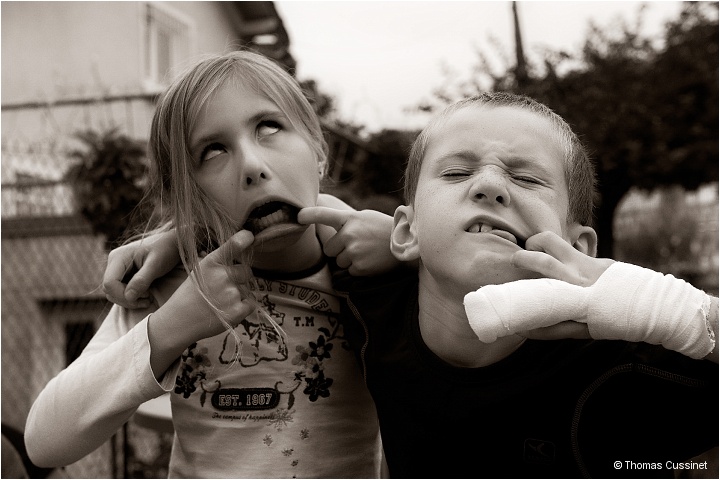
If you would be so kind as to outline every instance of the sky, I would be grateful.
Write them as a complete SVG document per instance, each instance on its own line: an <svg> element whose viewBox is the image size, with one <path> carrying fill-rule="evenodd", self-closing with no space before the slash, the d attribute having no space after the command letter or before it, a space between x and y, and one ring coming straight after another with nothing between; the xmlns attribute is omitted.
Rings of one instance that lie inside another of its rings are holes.
<svg viewBox="0 0 720 480"><path fill-rule="evenodd" d="M512 59L515 47L511 2L467 1L275 1L277 10L290 37L290 50L297 62L297 79L315 79L322 91L334 96L339 118L365 126L371 132L386 128L411 129L424 127L428 116L406 111L431 96L433 90L449 80L443 72L449 70L454 78L466 78L477 59L477 48L492 56L498 48ZM591 21L603 28L620 19L633 24L637 19L640 6L645 5L641 32L649 35L661 35L665 21L676 17L681 8L681 2L669 1L638 2L628 1L576 2L520 1L517 5L525 56L538 58L540 49L547 47L579 52Z"/></svg>

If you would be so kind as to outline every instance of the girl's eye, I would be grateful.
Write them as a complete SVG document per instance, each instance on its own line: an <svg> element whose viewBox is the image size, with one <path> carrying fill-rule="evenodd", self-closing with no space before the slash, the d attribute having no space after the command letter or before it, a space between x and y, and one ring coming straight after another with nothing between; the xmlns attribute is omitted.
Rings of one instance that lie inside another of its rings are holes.
<svg viewBox="0 0 720 480"><path fill-rule="evenodd" d="M257 128L258 134L261 137L269 136L274 134L281 130L282 126L278 122L270 120L266 120L261 122L260 122Z"/></svg>
<svg viewBox="0 0 720 480"><path fill-rule="evenodd" d="M218 143L212 143L204 148L200 156L200 162L206 162L219 155L226 152L225 148L222 144Z"/></svg>

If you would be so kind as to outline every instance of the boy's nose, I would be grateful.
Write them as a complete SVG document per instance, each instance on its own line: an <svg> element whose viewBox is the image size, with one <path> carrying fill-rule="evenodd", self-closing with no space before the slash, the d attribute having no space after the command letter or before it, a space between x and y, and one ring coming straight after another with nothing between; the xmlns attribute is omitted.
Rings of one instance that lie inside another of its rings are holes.
<svg viewBox="0 0 720 480"><path fill-rule="evenodd" d="M507 188L506 179L503 172L497 172L493 170L485 169L478 173L474 180L470 190L470 194L473 200L483 202L487 201L499 204L506 207L510 206L511 199Z"/></svg>

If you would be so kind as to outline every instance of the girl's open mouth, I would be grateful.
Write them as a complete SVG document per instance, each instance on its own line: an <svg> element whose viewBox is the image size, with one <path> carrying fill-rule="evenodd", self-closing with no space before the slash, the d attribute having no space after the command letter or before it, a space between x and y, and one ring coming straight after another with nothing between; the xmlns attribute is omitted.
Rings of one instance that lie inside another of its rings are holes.
<svg viewBox="0 0 720 480"><path fill-rule="evenodd" d="M289 224L287 223L297 224L297 216L299 209L294 206L281 201L271 201L260 206L251 211L243 227L245 229L256 235L270 227L280 224Z"/></svg>

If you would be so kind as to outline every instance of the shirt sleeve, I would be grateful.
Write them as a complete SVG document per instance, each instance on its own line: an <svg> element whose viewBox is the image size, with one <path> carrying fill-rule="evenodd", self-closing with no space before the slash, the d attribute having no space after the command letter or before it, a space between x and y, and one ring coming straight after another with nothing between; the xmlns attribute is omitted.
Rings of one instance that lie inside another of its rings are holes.
<svg viewBox="0 0 720 480"><path fill-rule="evenodd" d="M163 387L158 383L150 368L150 346L147 333L148 311L137 310L131 311L115 305L78 359L50 381L33 404L26 423L25 440L28 454L33 463L42 467L55 467L70 464L90 453L107 441L132 415L139 405L162 394L168 387L169 371L163 375Z"/></svg>

